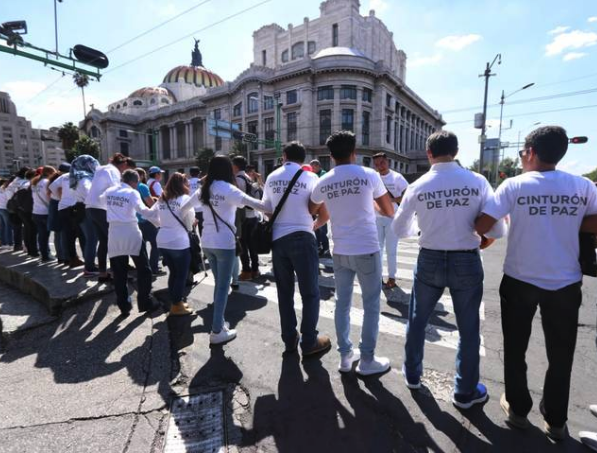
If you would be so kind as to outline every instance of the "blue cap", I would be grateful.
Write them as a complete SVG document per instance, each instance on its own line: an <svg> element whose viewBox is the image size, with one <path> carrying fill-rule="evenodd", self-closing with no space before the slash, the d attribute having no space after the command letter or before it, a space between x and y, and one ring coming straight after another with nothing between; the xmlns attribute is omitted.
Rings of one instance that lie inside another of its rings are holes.
<svg viewBox="0 0 597 453"><path fill-rule="evenodd" d="M150 175L158 173L162 173L164 172L160 167L156 166L153 166L149 168L148 174Z"/></svg>

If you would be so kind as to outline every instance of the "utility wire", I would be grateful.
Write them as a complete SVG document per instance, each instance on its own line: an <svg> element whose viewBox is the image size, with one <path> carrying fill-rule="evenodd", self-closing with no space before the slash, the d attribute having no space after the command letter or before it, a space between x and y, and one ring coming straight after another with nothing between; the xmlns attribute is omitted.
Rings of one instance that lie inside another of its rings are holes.
<svg viewBox="0 0 597 453"><path fill-rule="evenodd" d="M48 85L42 90L26 101L25 101L23 105L26 105L30 103L52 87L62 80L65 74L63 72L58 78Z"/></svg>

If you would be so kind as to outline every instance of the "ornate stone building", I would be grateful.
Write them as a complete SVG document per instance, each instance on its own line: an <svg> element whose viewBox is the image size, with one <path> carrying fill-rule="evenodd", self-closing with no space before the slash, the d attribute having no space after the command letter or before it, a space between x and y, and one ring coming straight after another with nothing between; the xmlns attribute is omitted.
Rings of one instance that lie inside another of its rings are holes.
<svg viewBox="0 0 597 453"><path fill-rule="evenodd" d="M104 159L115 152L122 152L142 161L155 161L168 170L186 169L193 164L195 154L204 147L225 153L232 151L233 141L207 134L209 118L224 120L238 125L240 129L266 140L276 140L276 104L281 101L281 142L299 140L308 148L309 157L318 157L325 169L332 165L324 141L336 129L351 129L357 137L359 163L371 165L371 155L383 150L390 156L393 168L404 173L424 172L428 167L424 146L426 138L445 124L440 115L406 85L406 54L395 46L392 34L372 10L368 16L361 16L359 0L327 0L320 5L320 18L312 20L305 18L302 24L285 29L276 24L266 25L253 33L254 62L232 82L226 82L203 66L202 57L196 41L190 65L177 67L167 72L160 86L138 89L125 99L111 104L106 112L92 110L80 125L90 136L100 139ZM265 175L275 167L276 150L265 143L248 145L245 152Z"/></svg>

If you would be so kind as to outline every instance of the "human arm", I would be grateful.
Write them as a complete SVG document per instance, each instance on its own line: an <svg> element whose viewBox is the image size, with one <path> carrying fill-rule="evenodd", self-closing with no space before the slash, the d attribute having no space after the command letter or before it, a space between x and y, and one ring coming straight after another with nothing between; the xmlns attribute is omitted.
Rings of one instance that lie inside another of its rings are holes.
<svg viewBox="0 0 597 453"><path fill-rule="evenodd" d="M375 201L376 210L382 215L388 217L392 217L394 214L394 207L392 203L392 200L387 191L382 197L375 198L374 203Z"/></svg>
<svg viewBox="0 0 597 453"><path fill-rule="evenodd" d="M409 188L405 192L400 206L391 224L391 229L399 239L413 236L417 234L416 221L415 223L416 205L416 199L414 195L414 191Z"/></svg>
<svg viewBox="0 0 597 453"><path fill-rule="evenodd" d="M316 230L324 225L328 222L330 218L329 213L324 203L318 205L314 205L318 208L310 211L312 215L317 215L317 217L313 224L313 229ZM310 200L310 206L312 203Z"/></svg>
<svg viewBox="0 0 597 453"><path fill-rule="evenodd" d="M507 229L506 222L502 219L510 213L514 206L514 197L515 187L509 179L503 183L494 194L490 187L487 191L487 194L482 211L475 221L475 231L482 236L488 235L488 237L497 238L501 237L506 234Z"/></svg>

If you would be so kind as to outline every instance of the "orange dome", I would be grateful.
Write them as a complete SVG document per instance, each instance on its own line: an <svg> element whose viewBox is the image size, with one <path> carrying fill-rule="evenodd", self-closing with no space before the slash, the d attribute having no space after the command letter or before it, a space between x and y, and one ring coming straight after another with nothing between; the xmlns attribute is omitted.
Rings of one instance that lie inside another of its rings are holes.
<svg viewBox="0 0 597 453"><path fill-rule="evenodd" d="M163 83L172 83L183 82L188 84L192 84L198 87L203 86L207 88L215 87L223 85L224 82L222 78L212 72L201 66L196 67L194 66L178 66L169 71L164 78Z"/></svg>
<svg viewBox="0 0 597 453"><path fill-rule="evenodd" d="M137 97L140 98L150 97L156 95L162 95L172 97L172 95L167 89L160 87L145 87L137 90L130 94L129 98Z"/></svg>

